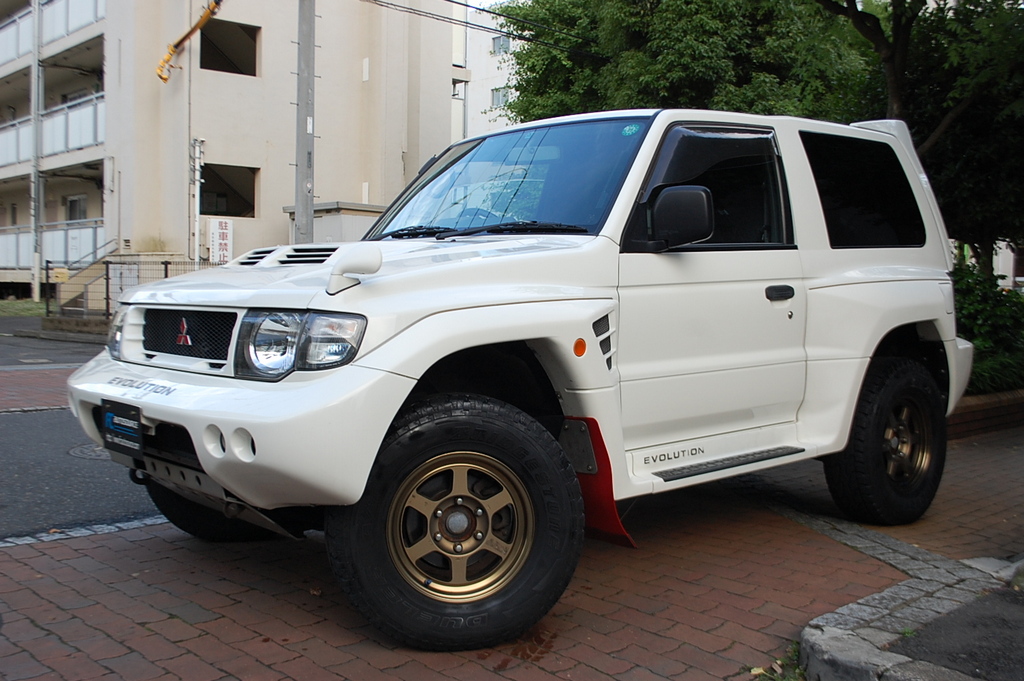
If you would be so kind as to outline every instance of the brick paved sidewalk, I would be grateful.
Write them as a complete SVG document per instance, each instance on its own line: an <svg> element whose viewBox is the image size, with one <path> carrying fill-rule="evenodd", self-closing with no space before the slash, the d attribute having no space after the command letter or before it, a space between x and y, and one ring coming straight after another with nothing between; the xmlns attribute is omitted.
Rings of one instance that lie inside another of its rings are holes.
<svg viewBox="0 0 1024 681"><path fill-rule="evenodd" d="M990 433L949 443L945 471L935 500L923 518L913 524L895 527L870 527L874 530L948 558L959 560L984 557L1007 558L1024 553L1024 427ZM747 483L774 495L786 504L804 512L829 517L842 517L829 495L823 480L820 462L809 461L764 472L732 484Z"/></svg>
<svg viewBox="0 0 1024 681"><path fill-rule="evenodd" d="M29 408L43 408L66 407L68 403L66 381L77 367L67 367L55 368L44 365L34 366L0 367L0 412L21 410Z"/></svg>
<svg viewBox="0 0 1024 681"><path fill-rule="evenodd" d="M763 508L757 494L743 494L712 485L640 501L626 520L641 548L635 551L588 539L581 564L568 591L548 616L522 640L492 649L453 654L423 653L397 647L374 631L346 602L330 575L324 548L316 539L216 546L195 540L166 524L118 532L0 549L0 674L6 679L93 679L214 681L220 679L602 679L747 679L749 667L766 665L786 651L808 620L903 580L901 572Z"/></svg>

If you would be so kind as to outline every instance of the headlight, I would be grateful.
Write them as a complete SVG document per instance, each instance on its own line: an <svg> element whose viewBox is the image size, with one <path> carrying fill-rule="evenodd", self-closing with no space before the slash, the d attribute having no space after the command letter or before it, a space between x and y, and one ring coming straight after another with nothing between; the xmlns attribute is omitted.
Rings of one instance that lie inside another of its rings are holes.
<svg viewBox="0 0 1024 681"><path fill-rule="evenodd" d="M298 369L303 370L323 369L340 366L347 363L353 359L358 348L365 325L365 318L345 315L309 314L300 344Z"/></svg>
<svg viewBox="0 0 1024 681"><path fill-rule="evenodd" d="M106 346L112 358L116 360L121 360L121 347L124 321L127 310L127 306L119 306L116 310L109 326L108 336Z"/></svg>
<svg viewBox="0 0 1024 681"><path fill-rule="evenodd" d="M250 310L243 319L236 351L235 367L237 376L276 381L294 370L311 370L332 368L346 364L354 358L365 326L365 319L357 316L298 312Z"/></svg>

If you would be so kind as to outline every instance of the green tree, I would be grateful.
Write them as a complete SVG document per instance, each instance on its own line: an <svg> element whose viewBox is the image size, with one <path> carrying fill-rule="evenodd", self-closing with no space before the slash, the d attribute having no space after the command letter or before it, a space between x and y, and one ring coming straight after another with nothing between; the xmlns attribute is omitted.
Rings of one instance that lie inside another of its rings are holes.
<svg viewBox="0 0 1024 681"><path fill-rule="evenodd" d="M525 120L594 110L645 107L693 107L842 119L857 118L864 109L864 92L869 83L869 53L819 7L795 0L517 0L501 8L510 18L504 25L514 34L543 42L525 42L512 54L512 87L517 93L506 109L513 120Z"/></svg>
<svg viewBox="0 0 1024 681"><path fill-rule="evenodd" d="M1024 177L1024 30L1024 9L989 0L962 0L955 4L939 4L919 17L906 68L906 118L920 144L918 150L933 183L951 237L969 245L983 272L991 272L995 243L1001 239L1024 246L1024 195L1018 186Z"/></svg>

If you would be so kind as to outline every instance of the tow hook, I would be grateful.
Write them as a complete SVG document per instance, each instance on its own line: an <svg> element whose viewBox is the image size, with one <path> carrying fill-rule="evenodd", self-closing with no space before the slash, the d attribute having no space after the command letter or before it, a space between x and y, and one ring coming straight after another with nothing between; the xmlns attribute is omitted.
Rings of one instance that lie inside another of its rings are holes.
<svg viewBox="0 0 1024 681"><path fill-rule="evenodd" d="M138 469L129 469L129 477L132 482L139 485L146 485L150 475L143 471Z"/></svg>

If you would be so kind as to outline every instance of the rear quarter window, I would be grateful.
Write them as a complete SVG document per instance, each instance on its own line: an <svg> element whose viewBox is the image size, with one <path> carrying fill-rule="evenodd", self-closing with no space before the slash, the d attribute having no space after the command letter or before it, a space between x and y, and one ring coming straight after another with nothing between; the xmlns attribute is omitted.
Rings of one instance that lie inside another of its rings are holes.
<svg viewBox="0 0 1024 681"><path fill-rule="evenodd" d="M833 249L866 248L919 247L925 244L925 226L913 191L895 151L887 143L834 135L802 131L800 135L812 170L824 214L830 244Z"/></svg>

